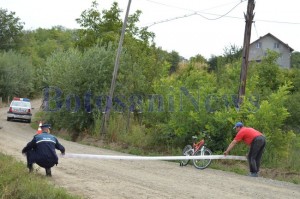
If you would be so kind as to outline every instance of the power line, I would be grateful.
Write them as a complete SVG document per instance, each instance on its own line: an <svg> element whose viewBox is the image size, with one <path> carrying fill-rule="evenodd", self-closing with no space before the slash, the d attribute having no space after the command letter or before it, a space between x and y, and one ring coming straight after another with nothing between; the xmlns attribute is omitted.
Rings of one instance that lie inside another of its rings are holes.
<svg viewBox="0 0 300 199"><path fill-rule="evenodd" d="M210 19L198 13L196 14L199 15L204 18L208 20L217 20L221 18L226 16L227 15L232 11L239 5L243 2L245 1L242 1L237 4L227 12L224 14L216 18L212 19Z"/></svg>
<svg viewBox="0 0 300 199"><path fill-rule="evenodd" d="M216 15L219 17L213 18L209 18L199 13L203 13L203 12L199 11L194 11L194 13L188 14L181 16L167 19L156 22L153 23L147 26L148 27L162 23L163 23L175 20L182 18L191 17L189 16L197 15L201 16L201 17L206 19L209 20L217 20L221 18L226 16L227 15L232 11L239 5L243 2L246 0L242 1L241 1L237 4L224 14L220 15ZM158 4L164 5L166 4L162 4L160 3ZM205 14L211 14L209 13L204 13ZM148 0L149 1L153 2L154 1ZM212 14L210 15L214 15L216 14ZM178 8L177 6L176 8Z"/></svg>
<svg viewBox="0 0 300 199"><path fill-rule="evenodd" d="M149 27L162 23L168 22L179 19L188 17L198 14L196 13L190 13L192 14L188 14L181 16L168 19L159 21L157 22L155 22L147 26L148 27Z"/></svg>
<svg viewBox="0 0 300 199"><path fill-rule="evenodd" d="M198 15L208 20L215 20L219 19L223 17L237 19L243 20L245 19L241 17L231 16L225 15L227 14L222 15L210 13L202 12L196 11L198 12L190 13L192 14L187 14L180 16L163 20L151 23L151 24L146 27L150 27L161 23L172 21L178 19L189 17L194 15ZM282 21L268 20L258 19L253 22L257 22L274 23L282 24L293 25L300 25L300 22L292 22ZM216 18L212 18L214 19L208 18L200 14L199 13L205 14L208 15L219 16Z"/></svg>
<svg viewBox="0 0 300 199"><path fill-rule="evenodd" d="M253 22L253 24L256 34L257 38L259 38L258 32L256 26L255 22Z"/></svg>
<svg viewBox="0 0 300 199"><path fill-rule="evenodd" d="M159 2L158 2L151 0L146 0L146 1L156 4L162 5L166 7L179 9L182 10L197 12L194 10L188 9L172 5L166 4ZM235 1L224 4L219 5L209 8L207 8L200 11L210 10L221 7L230 5L231 4L238 2L235 0ZM248 1L246 0L240 0L240 4L241 3L245 1Z"/></svg>
<svg viewBox="0 0 300 199"><path fill-rule="evenodd" d="M253 25L256 33L257 39L258 40L260 38L257 30L256 24L253 20ZM260 50L262 54L263 56L264 54L264 52L262 48L260 46Z"/></svg>
<svg viewBox="0 0 300 199"><path fill-rule="evenodd" d="M235 2L226 3L228 4L223 4L216 6L206 9L205 9L201 11L210 10L217 8L229 5L230 4L236 3L238 1L233 1ZM240 0L240 4L241 3L245 1L247 0Z"/></svg>
<svg viewBox="0 0 300 199"><path fill-rule="evenodd" d="M259 20L254 20L257 21L261 22L274 23L285 24L296 25L300 25L300 22L293 22L281 21L267 20L263 20L257 19Z"/></svg>
<svg viewBox="0 0 300 199"><path fill-rule="evenodd" d="M198 15L207 20L217 20L224 17L229 18L244 20L244 18L242 17L228 16L229 13L237 7L237 6L247 0L242 0L238 3L232 8L229 11L222 15L218 14L203 12L205 10L209 10L220 7L230 5L228 4L232 4L232 2L230 3L220 5L206 9L205 9L201 11L197 11L189 9L179 7L158 2L151 0L145 0L156 4L162 5L168 7L184 10L191 11L194 13L187 14L180 16L175 17L151 23L147 26L147 25L144 26L148 27L149 27L162 23L164 23L172 21L179 19L190 17L196 15ZM276 23L281 24L296 25L300 25L300 22L292 22L284 21L270 20L258 19L253 22L257 22ZM215 18L209 18L203 15L205 15L218 16ZM236 1L233 2L236 3Z"/></svg>

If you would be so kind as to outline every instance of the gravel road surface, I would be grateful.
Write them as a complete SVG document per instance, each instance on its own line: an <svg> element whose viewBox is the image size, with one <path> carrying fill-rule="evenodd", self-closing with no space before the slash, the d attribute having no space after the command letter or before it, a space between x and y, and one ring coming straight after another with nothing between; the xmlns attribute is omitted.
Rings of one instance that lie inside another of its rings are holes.
<svg viewBox="0 0 300 199"><path fill-rule="evenodd" d="M267 179L261 177L253 178L232 173L210 169L198 170L191 165L184 167L180 167L178 163L162 161L114 160L85 159L69 158L60 158L58 166L52 167L52 178L48 179L57 185L66 189L71 193L87 198L96 199L121 199L125 198L132 199L158 199L171 198L169 199L199 198L220 199L232 198L290 199L300 199L300 185ZM0 131L0 152L12 156L25 163L25 158L21 153L22 148L31 140L37 129L32 129L28 123L10 121L6 121L6 114L8 107L0 108L0 124L3 128ZM66 147L66 153L94 154L99 155L122 155L121 153L76 143L60 139L58 140ZM33 113L39 109L39 101L32 101ZM41 175L45 175L44 169L36 169Z"/></svg>

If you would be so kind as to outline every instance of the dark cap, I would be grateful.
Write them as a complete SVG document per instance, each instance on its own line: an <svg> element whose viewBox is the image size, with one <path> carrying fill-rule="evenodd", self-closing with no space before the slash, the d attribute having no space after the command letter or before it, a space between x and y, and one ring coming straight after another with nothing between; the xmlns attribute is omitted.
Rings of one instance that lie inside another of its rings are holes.
<svg viewBox="0 0 300 199"><path fill-rule="evenodd" d="M49 124L43 124L42 123L41 128L51 128L51 125Z"/></svg>

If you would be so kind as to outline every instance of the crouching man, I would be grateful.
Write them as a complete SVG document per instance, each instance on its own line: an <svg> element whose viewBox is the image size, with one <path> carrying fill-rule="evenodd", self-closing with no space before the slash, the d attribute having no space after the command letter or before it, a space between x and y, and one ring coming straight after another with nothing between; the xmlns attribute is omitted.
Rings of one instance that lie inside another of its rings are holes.
<svg viewBox="0 0 300 199"><path fill-rule="evenodd" d="M23 148L22 152L27 158L27 167L29 168L29 172L33 172L33 164L35 163L39 165L41 167L45 168L46 172L46 176L51 176L51 167L58 164L58 157L56 153L56 149L61 151L61 152L64 156L65 152L65 148L59 142L56 137L50 134L50 125L48 124L44 124L41 126L42 132L43 133L35 135L31 141Z"/></svg>

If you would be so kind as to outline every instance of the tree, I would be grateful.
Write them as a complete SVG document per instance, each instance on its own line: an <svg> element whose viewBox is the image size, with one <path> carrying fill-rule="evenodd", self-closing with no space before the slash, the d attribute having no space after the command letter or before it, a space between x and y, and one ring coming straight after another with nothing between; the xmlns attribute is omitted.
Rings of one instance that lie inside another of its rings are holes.
<svg viewBox="0 0 300 199"><path fill-rule="evenodd" d="M121 10L118 7L118 5L115 1L110 9L111 10L103 10L101 14L98 10L98 3L93 0L91 8L83 11L80 17L75 20L78 22L83 29L78 30L78 35L79 39L77 42L77 46L82 50L88 47L91 47L98 43L108 46L107 45L111 42L117 42L119 38L119 33L122 27L122 22L120 18L120 14Z"/></svg>
<svg viewBox="0 0 300 199"><path fill-rule="evenodd" d="M175 72L176 72L177 68L178 70L178 65L180 61L180 57L178 53L179 52L173 51L170 53L169 54L169 58L168 56L167 60L171 65L169 72L169 74L171 74Z"/></svg>
<svg viewBox="0 0 300 199"><path fill-rule="evenodd" d="M212 55L208 60L208 66L209 64L208 69L209 70L207 71L212 72L217 70L218 63L217 65L218 61L218 56ZM219 57L221 57L220 55Z"/></svg>
<svg viewBox="0 0 300 199"><path fill-rule="evenodd" d="M93 0L91 8L88 9L82 12L81 17L75 20L79 23L82 28L78 32L78 37L77 46L82 50L100 43L102 45L107 46L111 43L118 43L120 36L120 30L121 32L123 22L122 21L120 15L122 11L119 7L117 2L114 2L109 10L104 10L101 12L98 11L98 3ZM155 34L147 31L147 28L139 28L135 25L139 20L140 14L141 16L141 11L137 10L137 11L128 17L126 32L126 35L142 41L148 44L148 40L153 39ZM124 40L124 45L126 42Z"/></svg>
<svg viewBox="0 0 300 199"><path fill-rule="evenodd" d="M16 17L15 16L15 12L9 12L5 9L0 8L0 50L4 50L6 51L10 49L14 49L17 48L18 42L22 34L23 25L24 23L20 21L20 18Z"/></svg>
<svg viewBox="0 0 300 199"><path fill-rule="evenodd" d="M299 113L300 109L300 101L299 103L300 92L295 92L290 95L289 96L285 103L285 105L290 115L287 119L285 123L285 126L293 129L299 133L300 129L299 127L300 115Z"/></svg>
<svg viewBox="0 0 300 199"><path fill-rule="evenodd" d="M300 52L294 52L293 54L292 52L291 59L291 66L292 68L296 68L300 69Z"/></svg>
<svg viewBox="0 0 300 199"><path fill-rule="evenodd" d="M282 70L281 70L279 65L276 62L280 54L274 51L268 50L267 52L267 56L263 58L262 62L256 65L256 75L258 76L257 89L262 95L267 96L278 89L280 85L282 85L284 82Z"/></svg>
<svg viewBox="0 0 300 199"><path fill-rule="evenodd" d="M195 56L190 58L190 61L195 62L203 63L207 63L207 61L202 55L198 54Z"/></svg>
<svg viewBox="0 0 300 199"><path fill-rule="evenodd" d="M15 96L24 97L30 97L33 93L33 67L29 57L22 55L16 52L10 51L0 53L0 96L5 97L11 97Z"/></svg>
<svg viewBox="0 0 300 199"><path fill-rule="evenodd" d="M67 51L75 46L75 40L74 36L76 30L67 29L61 26L55 26L50 29L46 29L40 28L34 30L30 30L22 31L23 33L22 38L20 38L18 52L31 58L31 61L34 68L34 72L33 79L36 92L40 92L41 87L43 87L42 83L44 78L42 74L43 69L46 67L46 61L51 55L53 53L57 51Z"/></svg>
<svg viewBox="0 0 300 199"><path fill-rule="evenodd" d="M226 47L222 50L224 50L223 57L225 58L225 62L227 63L231 63L235 61L240 59L242 56L242 47L237 47L239 46L233 45L232 44L228 47Z"/></svg>
<svg viewBox="0 0 300 199"><path fill-rule="evenodd" d="M218 56L212 55L208 60L208 66L209 64L208 71L210 71L221 72L222 68L227 64L231 64L239 60L242 56L242 47L239 47L231 44L230 46L224 48L223 51L224 51L222 56Z"/></svg>

